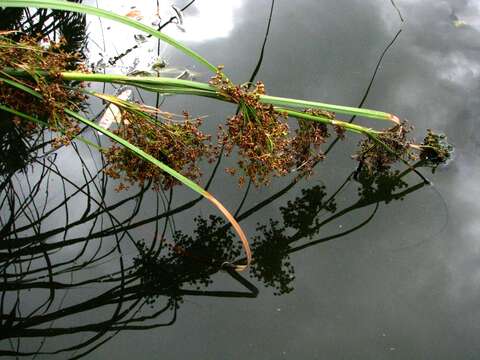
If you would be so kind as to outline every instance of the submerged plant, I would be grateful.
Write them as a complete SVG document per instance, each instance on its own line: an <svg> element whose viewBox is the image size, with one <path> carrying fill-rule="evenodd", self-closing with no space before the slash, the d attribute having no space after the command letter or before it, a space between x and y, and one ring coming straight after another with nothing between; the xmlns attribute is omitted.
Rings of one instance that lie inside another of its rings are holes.
<svg viewBox="0 0 480 360"><path fill-rule="evenodd" d="M453 146L447 142L447 137L443 134L438 134L434 133L431 129L427 129L427 134L424 139L422 144L418 147L420 151L420 159L424 161L427 164L435 168L439 165L447 162L451 157L453 150Z"/></svg>

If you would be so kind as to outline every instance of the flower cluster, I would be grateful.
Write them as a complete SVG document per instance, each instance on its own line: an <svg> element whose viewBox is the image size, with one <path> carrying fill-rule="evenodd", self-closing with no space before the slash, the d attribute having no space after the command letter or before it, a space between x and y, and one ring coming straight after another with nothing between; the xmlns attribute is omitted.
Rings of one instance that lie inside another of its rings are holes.
<svg viewBox="0 0 480 360"><path fill-rule="evenodd" d="M131 112L123 111L121 124L114 132L121 137L185 176L193 180L199 178L201 174L198 164L201 159L213 160L217 152L216 148L209 143L210 136L202 133L199 129L201 119L191 120L185 111L182 123L171 120L158 121L153 118L143 115L139 116ZM118 145L112 145L105 153L108 165L106 173L114 178L119 178L131 184L136 183L143 184L147 181L152 181L155 189L168 189L179 183L173 177L167 174L155 165L141 159L131 152L128 148ZM120 190L129 186L123 183L116 189Z"/></svg>
<svg viewBox="0 0 480 360"><path fill-rule="evenodd" d="M385 130L378 134L368 136L367 138L360 142L360 150L353 156L372 173L385 171L389 169L392 164L402 158L411 158L412 156L410 149L411 140L407 136L412 129L405 121L400 124Z"/></svg>
<svg viewBox="0 0 480 360"><path fill-rule="evenodd" d="M229 155L236 146L239 156L238 165L242 173L239 178L240 185L244 182L244 176L248 176L256 186L268 184L273 176L283 176L295 170L301 171L302 175L311 173L312 168L317 161L322 159L323 155L319 147L328 135L326 126L320 123L300 121L297 129L293 133L286 122L286 116L271 105L262 103L259 96L266 92L263 83L259 82L251 89L248 84L240 85L233 85L225 76L219 68L216 75L211 79L210 84L216 87L220 94L238 105L239 111L227 120L226 128L221 127L219 137L221 143ZM322 112L322 116L334 117L332 113ZM236 170L228 169L229 173L234 174Z"/></svg>
<svg viewBox="0 0 480 360"><path fill-rule="evenodd" d="M63 143L68 143L80 130L78 124L64 113L65 108L79 108L85 97L77 86L67 86L59 74L66 69L73 69L79 71L85 71L84 67L78 64L82 57L77 53L70 53L63 51L64 41L55 42L49 41L44 41L42 46L38 40L31 38L22 38L18 43L4 37L0 37L0 68L21 69L31 75L27 78L17 79L13 75L5 76L7 80L11 80L33 90L41 96L37 97L12 85L0 80L0 102L17 111L25 113L38 119L47 122L50 130L63 132L63 136L54 140L54 145L58 146ZM39 131L40 127L28 120L24 120L19 117L14 117L14 124L27 135Z"/></svg>
<svg viewBox="0 0 480 360"><path fill-rule="evenodd" d="M324 159L324 155L320 148L321 145L325 143L329 135L327 126L323 123L298 119L298 127L295 131L295 135L292 141L291 145L296 161L295 165L297 170L303 175L311 175L311 174L316 163ZM307 109L305 112L311 115L326 117L330 119L334 119L334 114L332 113L320 110Z"/></svg>

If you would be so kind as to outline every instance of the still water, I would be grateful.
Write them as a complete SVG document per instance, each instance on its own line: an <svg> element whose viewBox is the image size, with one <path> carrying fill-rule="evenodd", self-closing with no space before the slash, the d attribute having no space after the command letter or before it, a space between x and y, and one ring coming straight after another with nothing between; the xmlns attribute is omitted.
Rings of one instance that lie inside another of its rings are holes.
<svg viewBox="0 0 480 360"><path fill-rule="evenodd" d="M2 263L0 353L8 357L111 359L431 359L478 359L480 268L479 218L480 136L474 132L480 113L480 2L468 0L343 0L259 1L247 0L160 1L161 20L176 19L161 29L205 56L212 64L224 64L226 72L236 84L248 81L252 76L265 82L268 94L377 109L394 113L415 125L414 134L420 141L427 128L446 133L455 147L454 160L432 174L428 168L419 170L433 183L428 186L414 173L373 184L352 178L357 163L350 157L360 139L352 135L332 146L312 177L295 182L293 176L275 180L268 188L240 187L222 168L233 163L231 158L221 158L218 170L205 164L202 183L235 214L251 241L256 261L250 271L239 274L225 272L204 261L205 257L231 260L241 257L235 237L224 229L213 208L185 188L159 194L135 187L123 193L114 192L115 183L103 176L101 158L82 144L42 155L23 171L2 179L2 234L1 259ZM210 74L167 45L150 38L142 38L129 28L88 16L87 23L89 61L98 71L127 73L135 69L150 69L154 61L163 60L174 74L207 81ZM134 98L173 112L185 109L205 118L204 129L211 132L236 108L207 100L180 96L162 98L146 93L134 93ZM98 6L124 15L138 8L142 22L158 25L156 1L104 1L98 1ZM90 115L98 115L102 104L91 102ZM180 22L172 3L179 9L187 5ZM365 126L376 126L366 119L354 119Z"/></svg>

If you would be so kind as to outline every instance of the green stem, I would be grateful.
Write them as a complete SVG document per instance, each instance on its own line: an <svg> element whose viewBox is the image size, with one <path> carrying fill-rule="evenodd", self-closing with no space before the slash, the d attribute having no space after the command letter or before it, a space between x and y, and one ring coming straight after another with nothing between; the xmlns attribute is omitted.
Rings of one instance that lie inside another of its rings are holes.
<svg viewBox="0 0 480 360"><path fill-rule="evenodd" d="M252 256L248 241L243 231L238 223L228 210L214 197L209 193L194 182L178 172L163 163L134 145L113 133L101 127L95 123L68 109L65 109L65 113L109 137L111 139L117 142L141 158L155 165L182 183L208 200L219 209L232 225L236 231L241 241L247 256L247 263L244 265L238 265L234 266L237 271L243 271L249 266Z"/></svg>
<svg viewBox="0 0 480 360"><path fill-rule="evenodd" d="M188 94L191 89L200 90L203 92L196 92L192 91L191 94L202 96L215 97L220 100L231 101L226 97L221 95L215 87L205 83L193 81L159 77L134 77L126 75L98 74L89 74L70 72L63 72L62 77L67 80L89 81L100 82L110 82L134 85L138 84L145 85L153 91L166 90L162 88L156 90L154 85L158 85L171 87L171 93L183 93ZM283 106L319 109L343 114L361 116L374 119L398 122L396 116L389 113L368 109L350 107L311 101L302 100L264 95L260 95L258 99L265 104L270 104L276 106Z"/></svg>
<svg viewBox="0 0 480 360"><path fill-rule="evenodd" d="M201 195L205 194L205 190L198 185L194 182L158 160L154 157L115 134L103 128L97 124L83 117L77 113L66 108L64 112L77 120L82 123L100 132L116 142L127 148L141 158L153 164L193 190Z"/></svg>
<svg viewBox="0 0 480 360"><path fill-rule="evenodd" d="M342 114L361 116L374 119L384 120L397 122L396 119L398 119L395 115L388 113L375 110L343 106L312 101L301 100L265 95L260 95L260 101L266 104L270 104L276 106L285 106L301 108L311 108L324 110Z"/></svg>
<svg viewBox="0 0 480 360"><path fill-rule="evenodd" d="M291 110L283 108L275 108L277 111L285 113L289 116L297 118L319 122L328 125L341 127L348 131L369 136L375 136L381 133L381 132L355 124L343 121L332 119L325 117L321 116L313 115L306 113Z"/></svg>
<svg viewBox="0 0 480 360"><path fill-rule="evenodd" d="M219 93L218 89L209 84L195 81L177 79L162 77L140 77L124 75L74 72L61 72L62 78L66 80L114 83L141 87L147 90L156 92L193 95L215 98L222 101L231 102L231 99ZM282 106L320 109L337 113L367 117L373 119L393 121L398 124L398 119L395 115L375 110L349 107L331 104L287 98L264 95L260 95L259 99L262 103L277 106ZM25 70L5 69L4 72L14 76L30 76ZM48 76L49 73L38 71L38 75ZM353 125L351 129L356 128Z"/></svg>
<svg viewBox="0 0 480 360"><path fill-rule="evenodd" d="M202 90L215 92L217 90L212 86L206 83L165 77L147 77L123 75L74 72L61 72L60 74L64 80L87 81L95 82L118 83L129 84L133 85L137 83L150 86L154 85L158 85ZM38 72L43 75L49 75L45 72Z"/></svg>

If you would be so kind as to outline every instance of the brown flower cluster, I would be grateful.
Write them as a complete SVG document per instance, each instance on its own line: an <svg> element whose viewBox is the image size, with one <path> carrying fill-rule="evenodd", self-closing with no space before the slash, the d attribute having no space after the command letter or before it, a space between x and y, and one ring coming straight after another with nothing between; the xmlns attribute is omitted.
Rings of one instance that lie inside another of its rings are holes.
<svg viewBox="0 0 480 360"><path fill-rule="evenodd" d="M63 41L57 42L44 41L42 46L37 39L29 38L23 38L17 42L0 36L0 69L17 69L22 70L29 74L29 78L23 75L20 79L15 73L1 75L5 78L21 84L40 94L41 98L32 95L5 82L0 79L0 102L14 109L39 119L48 123L50 131L62 131L64 135L54 140L54 145L58 146L67 142L79 132L79 125L64 113L65 108L78 108L84 99L84 95L79 91L78 86L65 86L65 82L61 78L60 73L66 69L85 70L82 65L78 65L81 58L80 54L66 52L62 50ZM33 124L30 120L26 120L16 117L15 125L28 135L40 130L39 126Z"/></svg>
<svg viewBox="0 0 480 360"><path fill-rule="evenodd" d="M360 142L360 150L353 156L372 173L375 172L380 172L388 170L392 164L402 158L410 160L413 154L409 151L410 147L411 141L407 136L412 129L405 120L402 124L396 125L389 129L385 130L373 138L369 137Z"/></svg>
<svg viewBox="0 0 480 360"><path fill-rule="evenodd" d="M304 174L310 174L313 166L323 155L319 147L328 135L326 127L322 124L313 122L300 121L298 128L293 133L286 122L286 117L281 111L276 111L272 105L264 104L259 101L259 96L265 93L264 83L258 82L252 90L248 85L233 85L223 74L220 67L216 75L211 79L210 84L216 87L220 94L228 98L238 105L239 109L238 113L227 120L226 128L221 127L219 137L221 143L229 155L236 146L239 156L238 165L242 173L239 178L239 183L243 184L245 176L249 177L256 186L268 184L273 176L282 176L296 170ZM323 116L333 117L331 113L322 112ZM235 169L228 169L229 174L235 174Z"/></svg>
<svg viewBox="0 0 480 360"><path fill-rule="evenodd" d="M291 146L296 159L295 168L303 175L311 175L311 174L316 163L324 159L324 155L320 148L321 145L324 144L329 136L328 127L324 124L319 122L309 121L298 119L298 127L295 131L295 135L292 140ZM304 111L310 115L326 117L330 119L334 119L334 114L326 111L312 109L308 109Z"/></svg>
<svg viewBox="0 0 480 360"><path fill-rule="evenodd" d="M122 111L122 123L114 132L121 137L154 157L178 172L192 180L199 178L201 174L198 164L201 159L212 160L217 153L216 147L210 145L210 136L202 133L199 129L201 119L191 120L185 111L183 122L176 122L172 120L165 120L161 122L144 115L140 116L130 112ZM129 184L136 183L143 184L148 181L152 181L154 189L168 189L179 183L175 179L150 162L142 160L125 147L118 145L114 145L104 152L108 163L106 173L114 178L120 178ZM116 190L121 190L129 186L122 182Z"/></svg>

